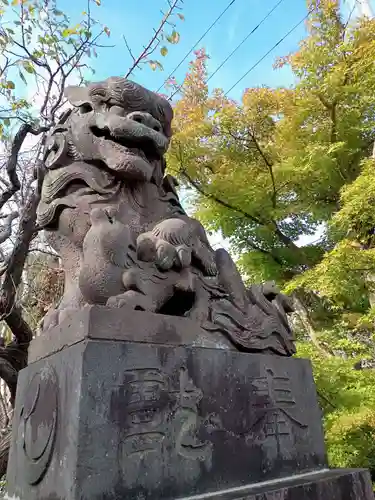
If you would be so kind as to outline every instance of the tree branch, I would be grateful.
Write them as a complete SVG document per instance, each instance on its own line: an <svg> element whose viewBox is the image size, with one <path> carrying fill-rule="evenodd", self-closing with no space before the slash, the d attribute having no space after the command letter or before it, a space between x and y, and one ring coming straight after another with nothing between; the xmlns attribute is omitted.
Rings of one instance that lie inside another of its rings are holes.
<svg viewBox="0 0 375 500"><path fill-rule="evenodd" d="M4 380L9 389L11 397L11 402L12 406L14 406L18 376L18 372L13 366L11 362L3 357L3 353L5 353L6 348L1 347L0 350L0 378Z"/></svg>
<svg viewBox="0 0 375 500"><path fill-rule="evenodd" d="M230 210L236 211L254 223L261 226L266 227L277 236L277 237L282 243L296 254L304 264L309 264L304 253L293 241L293 240L283 233L278 226L277 222L273 220L266 220L257 214L258 215L253 215L247 212L242 209L231 204L214 194L205 191L187 172L183 165L181 149L181 145L179 143L179 152L180 172L193 187L203 196L212 200Z"/></svg>
<svg viewBox="0 0 375 500"><path fill-rule="evenodd" d="M48 127L33 128L32 124L25 124L21 125L12 142L11 151L6 166L7 173L10 181L10 187L3 191L0 197L0 211L5 204L16 192L20 190L21 186L17 173L18 156L21 148L29 132L34 135L38 135L48 130Z"/></svg>
<svg viewBox="0 0 375 500"><path fill-rule="evenodd" d="M320 343L312 321L310 316L309 311L304 302L301 291L296 290L292 295L294 304L295 312L297 313L300 320L305 330L311 341L314 345L324 357L329 358L333 355L325 349Z"/></svg>
<svg viewBox="0 0 375 500"><path fill-rule="evenodd" d="M22 279L22 275L30 244L35 234L36 210L38 204L39 198L33 191L29 197L28 201L23 210L19 225L19 229L13 249L8 260L4 276L2 287L0 291L0 311L1 317L7 321L14 309L17 289L20 284ZM13 332L17 336L23 332Z"/></svg>
<svg viewBox="0 0 375 500"><path fill-rule="evenodd" d="M247 137L241 138L237 137L234 133L229 130L227 130L230 136L236 141L241 141L241 140L245 142L245 148L250 150L249 143L251 141L252 145L253 144L256 150L264 162L270 175L272 187L272 192L271 199L273 208L276 208L277 194L276 184L273 169L273 162L269 160L264 152L261 147L255 135L255 133L249 130L250 141L246 138Z"/></svg>
<svg viewBox="0 0 375 500"><path fill-rule="evenodd" d="M23 318L19 308L15 307L5 320L16 338L16 340L11 342L6 347L0 347L0 378L4 379L9 388L11 395L11 401L13 407L16 393L17 382L18 376L18 372L27 366L28 350L29 345L33 337L33 334L29 326Z"/></svg>
<svg viewBox="0 0 375 500"><path fill-rule="evenodd" d="M19 215L17 211L12 212L6 216L4 224L0 229L0 244L4 243L11 235L12 231L12 224L13 220L17 218Z"/></svg>
<svg viewBox="0 0 375 500"><path fill-rule="evenodd" d="M128 78L136 67L137 67L144 58L149 56L156 48L160 44L158 38L169 18L173 12L176 8L180 0L175 0L169 4L170 7L168 11L164 16L157 30L154 31L154 34L147 45L141 53L135 60L130 51L130 53L133 58L133 63L126 74L124 78ZM156 40L157 44L152 49L152 47Z"/></svg>
<svg viewBox="0 0 375 500"><path fill-rule="evenodd" d="M270 175L272 187L273 192L271 197L272 203L273 208L276 208L277 194L276 184L273 169L273 162L269 160L264 152L260 146L254 132L250 132L250 136L253 143L257 151L263 160L266 165Z"/></svg>
<svg viewBox="0 0 375 500"><path fill-rule="evenodd" d="M132 51L129 45L125 36L126 35L123 35L123 39L126 47L133 61L134 64L136 61L136 59L132 52Z"/></svg>
<svg viewBox="0 0 375 500"><path fill-rule="evenodd" d="M317 95L320 101L323 105L329 112L329 114L331 122L331 133L330 140L331 144L335 143L337 140L337 118L336 116L337 102L336 100L331 103L325 99L325 97L319 93Z"/></svg>
<svg viewBox="0 0 375 500"><path fill-rule="evenodd" d="M247 240L248 245L254 250L258 251L265 255L266 255L271 258L272 258L273 261L280 266L283 266L283 264L282 260L271 251L263 249L263 248L257 245L252 241L251 240Z"/></svg>
<svg viewBox="0 0 375 500"><path fill-rule="evenodd" d="M241 214L248 219L255 223L259 225L264 225L263 221L246 212L240 208L232 205L215 195L211 193L207 193L196 181L194 181L186 171L187 170L182 170L181 173L186 179L198 192L204 196L213 200L217 203L229 209L237 212Z"/></svg>

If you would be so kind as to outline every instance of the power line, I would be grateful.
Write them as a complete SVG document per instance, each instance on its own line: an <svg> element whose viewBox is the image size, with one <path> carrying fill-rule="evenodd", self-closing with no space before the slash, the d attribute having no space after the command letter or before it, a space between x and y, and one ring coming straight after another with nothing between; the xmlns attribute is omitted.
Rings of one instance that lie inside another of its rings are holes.
<svg viewBox="0 0 375 500"><path fill-rule="evenodd" d="M346 22L345 25L345 29L347 28L351 19L353 14L356 7L356 2L354 2L348 17Z"/></svg>
<svg viewBox="0 0 375 500"><path fill-rule="evenodd" d="M308 18L313 11L315 9L313 9L308 12L308 14L289 30L277 43L273 45L273 47L264 54L257 62L253 64L253 66L240 77L224 95L227 96L242 80L262 62L275 48L279 45L296 29Z"/></svg>
<svg viewBox="0 0 375 500"><path fill-rule="evenodd" d="M267 19L276 9L284 0L279 0L276 4L261 20L245 37L235 48L207 79L205 82L207 84L215 75L237 51L256 31ZM177 88L169 97L168 100L171 101L174 96L179 93L184 84L180 84Z"/></svg>
<svg viewBox="0 0 375 500"><path fill-rule="evenodd" d="M158 89L156 92L159 92L163 87L165 83L169 80L185 61L189 56L191 53L197 46L202 40L211 30L223 16L235 2L237 0L231 0L229 4L227 6L219 15L215 20L203 34L199 39L189 50L184 57L174 69L163 83Z"/></svg>
<svg viewBox="0 0 375 500"><path fill-rule="evenodd" d="M246 36L236 47L227 57L216 69L209 77L206 81L207 84L215 75L237 51L259 28L276 9L284 0L279 0L277 3L266 15Z"/></svg>

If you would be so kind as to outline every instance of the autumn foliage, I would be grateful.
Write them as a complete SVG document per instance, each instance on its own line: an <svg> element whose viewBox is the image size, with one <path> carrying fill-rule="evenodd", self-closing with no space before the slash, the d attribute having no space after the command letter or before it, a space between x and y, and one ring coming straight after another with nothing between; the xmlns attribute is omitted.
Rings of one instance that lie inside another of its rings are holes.
<svg viewBox="0 0 375 500"><path fill-rule="evenodd" d="M182 97L175 105L175 133L168 159L170 171L177 175L188 196L190 207L211 232L219 232L229 243L246 278L252 283L272 279L294 298L296 307L295 323L299 342L299 355L308 355L313 361L321 401L325 411L325 421L331 464L339 466L369 466L374 474L375 400L374 386L375 346L374 328L375 304L375 173L372 153L375 136L375 20L364 18L347 22L342 19L338 0L309 1L312 13L308 21L308 33L296 52L277 60L274 67L287 66L297 82L290 88L246 88L239 103L227 97L222 90L207 87L207 53L203 50L196 52L182 89Z"/></svg>

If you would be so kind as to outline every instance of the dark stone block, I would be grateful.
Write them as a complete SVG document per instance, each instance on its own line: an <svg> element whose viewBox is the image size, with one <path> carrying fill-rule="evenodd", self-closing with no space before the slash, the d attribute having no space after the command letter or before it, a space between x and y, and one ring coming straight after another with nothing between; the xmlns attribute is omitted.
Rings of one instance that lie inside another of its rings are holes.
<svg viewBox="0 0 375 500"><path fill-rule="evenodd" d="M330 470L316 473L311 473L290 478L274 481L269 481L261 484L224 491L211 494L188 497L180 500L374 500L369 471L365 470Z"/></svg>
<svg viewBox="0 0 375 500"><path fill-rule="evenodd" d="M32 341L29 350L29 364L77 343L85 339L108 340L123 340L157 344L166 344L170 346L185 345L200 347L237 350L229 340L224 337L213 332L208 333L197 325L197 323L187 318L169 316L141 311L124 311L124 309L99 306L86 306L79 311L72 312L61 325L46 331Z"/></svg>
<svg viewBox="0 0 375 500"><path fill-rule="evenodd" d="M35 341L30 353L31 363L19 376L13 432L8 470L8 495L19 500L170 500L178 498L247 498L255 500L284 497L254 497L254 483L265 482L264 487L281 480L290 481L291 476L327 470L327 466L321 421L321 416L309 361L263 354L249 354L222 348L209 348L209 339L194 346L194 334L185 321L174 318L169 331L174 343L167 345L168 333L162 331L163 320L145 325L143 313L134 312L128 322L125 312L114 314L105 308L93 308L69 323L66 339L53 342L51 356L43 346L43 336ZM251 492L233 496L233 490ZM292 493L285 500L300 498ZM321 498L314 496L300 497L307 500ZM290 491L300 485L292 483ZM150 321L154 315L146 315Z"/></svg>
<svg viewBox="0 0 375 500"><path fill-rule="evenodd" d="M53 494L62 499L174 498L226 488L326 467L321 420L309 361L304 360L197 347L98 340L89 339L75 344L31 365L20 374L14 428L13 445L8 476L9 492L23 498L45 500ZM46 406L45 395L52 404Z"/></svg>

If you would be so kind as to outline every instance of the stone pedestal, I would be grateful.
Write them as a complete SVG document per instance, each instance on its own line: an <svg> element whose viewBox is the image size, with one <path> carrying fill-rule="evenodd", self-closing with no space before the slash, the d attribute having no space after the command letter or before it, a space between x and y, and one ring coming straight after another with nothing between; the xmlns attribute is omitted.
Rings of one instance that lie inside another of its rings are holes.
<svg viewBox="0 0 375 500"><path fill-rule="evenodd" d="M59 327L34 340L30 349L30 365L20 373L8 473L8 496L22 500L167 500L178 499L319 500L373 500L370 480L366 471L328 471L327 466L321 420L310 363L305 360L261 354L239 353L226 343L195 328L189 320L134 311L89 307L69 318Z"/></svg>

